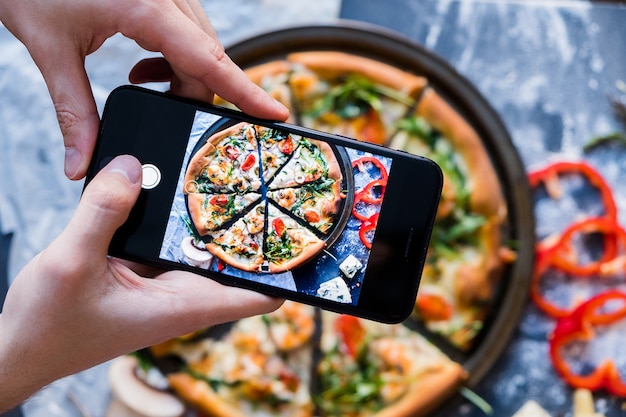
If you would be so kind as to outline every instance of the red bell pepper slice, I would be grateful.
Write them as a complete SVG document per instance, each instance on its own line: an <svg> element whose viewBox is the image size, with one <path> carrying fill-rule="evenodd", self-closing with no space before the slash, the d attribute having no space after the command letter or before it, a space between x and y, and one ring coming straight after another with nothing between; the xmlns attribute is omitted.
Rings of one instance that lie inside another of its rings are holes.
<svg viewBox="0 0 626 417"><path fill-rule="evenodd" d="M375 231L378 221L379 213L374 213L371 217L367 218L361 225L359 229L359 237L364 246L368 249L371 249L372 245L372 241L368 235L371 232Z"/></svg>
<svg viewBox="0 0 626 417"><path fill-rule="evenodd" d="M595 168L583 161L560 161L549 165L541 169L536 170L528 174L529 185L534 188L543 183L547 191L551 198L559 198L561 194L559 176L565 174L575 174L582 175L593 186L599 191L605 210L603 216L613 220L617 220L617 207L610 187L603 177ZM613 258L616 252L615 244L615 240L608 236L605 240L604 259L607 260Z"/></svg>
<svg viewBox="0 0 626 417"><path fill-rule="evenodd" d="M383 198L386 187L386 180L380 179L369 182L359 193L359 200L365 203L374 204L378 204L382 203ZM380 191L376 197L373 193L375 187L380 187Z"/></svg>
<svg viewBox="0 0 626 417"><path fill-rule="evenodd" d="M557 240L549 243L541 243L537 246L535 266L531 280L530 295L535 304L545 313L554 318L562 318L570 314L572 308L566 307L560 307L550 302L542 295L540 285L542 277L549 268L554 267L573 275L586 276L597 274L606 275L614 274L618 268L623 267L624 258L603 259L582 265L570 261L558 255L562 253L576 233L591 233L600 232L618 241L622 246L626 248L626 231L615 220L599 217L582 220L571 225L565 230Z"/></svg>
<svg viewBox="0 0 626 417"><path fill-rule="evenodd" d="M358 167L360 170L364 170L365 164L370 163L374 165L379 171L381 179L386 183L388 178L388 173L386 168L378 158L374 157L368 156L364 156L357 159L352 162L352 168Z"/></svg>
<svg viewBox="0 0 626 417"><path fill-rule="evenodd" d="M531 187L536 188L542 183L545 185L548 192L552 198L560 198L559 175L570 173L583 175L591 184L599 190L605 209L605 216L613 219L617 219L617 208L613 196L612 190L601 174L590 165L582 161L575 162L567 161L561 161L549 165L533 172L529 173L528 178Z"/></svg>
<svg viewBox="0 0 626 417"><path fill-rule="evenodd" d="M592 297L577 307L569 314L559 319L550 338L550 358L558 374L570 385L576 388L584 388L594 391L604 389L611 394L622 397L626 397L626 383L621 377L613 361L609 358L599 365L592 373L585 375L578 374L571 370L567 362L561 355L561 349L570 343L576 341L591 341L595 335L594 325L605 325L613 323L626 317L626 293L615 290L611 290ZM610 311L601 311L602 307L615 300L623 302L620 307Z"/></svg>

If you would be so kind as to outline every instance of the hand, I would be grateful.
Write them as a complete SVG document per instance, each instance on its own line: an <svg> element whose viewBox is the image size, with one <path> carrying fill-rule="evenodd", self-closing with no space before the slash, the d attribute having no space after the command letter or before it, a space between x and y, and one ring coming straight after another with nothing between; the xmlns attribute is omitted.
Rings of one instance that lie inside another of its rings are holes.
<svg viewBox="0 0 626 417"><path fill-rule="evenodd" d="M151 279L141 277L120 260L106 257L108 246L115 231L125 220L139 193L141 168L137 160L129 156L122 156L115 159L97 175L87 187L71 221L59 237L20 272L9 289L0 320L0 412L16 405L44 385L117 356L208 326L274 310L282 301L249 291L221 285L210 279L179 271L164 272Z"/></svg>
<svg viewBox="0 0 626 417"><path fill-rule="evenodd" d="M251 82L226 54L200 4L195 0L22 0L18 1L0 0L0 19L11 32L25 44L44 77L54 104L66 147L65 172L70 179L80 179L85 175L93 150L99 125L99 117L84 65L85 57L98 49L106 39L118 32L134 40L145 49L162 53L167 62L157 59L142 61L131 73L131 82L160 81L171 81L171 93L210 102L214 92L236 105L245 112L261 118L284 120L288 117L288 110Z"/></svg>

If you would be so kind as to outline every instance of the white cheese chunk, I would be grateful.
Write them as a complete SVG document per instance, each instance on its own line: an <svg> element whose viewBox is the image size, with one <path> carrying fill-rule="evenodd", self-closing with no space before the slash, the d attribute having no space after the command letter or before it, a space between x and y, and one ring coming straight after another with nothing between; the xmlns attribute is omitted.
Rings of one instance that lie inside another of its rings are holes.
<svg viewBox="0 0 626 417"><path fill-rule="evenodd" d="M340 264L339 268L341 271L347 278L352 279L363 266L363 265L354 255L350 255Z"/></svg>
<svg viewBox="0 0 626 417"><path fill-rule="evenodd" d="M343 303L352 303L351 295L348 287L342 277L337 277L322 283L317 291L317 295L323 298Z"/></svg>

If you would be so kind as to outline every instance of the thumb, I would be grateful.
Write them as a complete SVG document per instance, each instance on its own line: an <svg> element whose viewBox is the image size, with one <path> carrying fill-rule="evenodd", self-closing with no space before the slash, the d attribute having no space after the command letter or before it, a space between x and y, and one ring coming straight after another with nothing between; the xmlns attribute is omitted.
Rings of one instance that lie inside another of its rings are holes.
<svg viewBox="0 0 626 417"><path fill-rule="evenodd" d="M124 223L137 199L141 186L141 166L138 160L131 156L126 155L116 157L95 176L85 189L75 213L62 235L62 239L67 241L66 247L74 247L80 252L77 256L86 256L92 259L106 256L110 242L116 230Z"/></svg>

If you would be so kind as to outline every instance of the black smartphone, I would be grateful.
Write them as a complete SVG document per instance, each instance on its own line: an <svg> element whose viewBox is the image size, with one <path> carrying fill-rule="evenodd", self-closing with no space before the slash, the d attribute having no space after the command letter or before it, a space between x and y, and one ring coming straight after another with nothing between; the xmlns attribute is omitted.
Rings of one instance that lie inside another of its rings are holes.
<svg viewBox="0 0 626 417"><path fill-rule="evenodd" d="M257 119L235 111L132 86L122 86L112 92L104 108L98 140L87 176L87 182L116 155L129 154L139 159L143 168L142 191L126 223L117 231L110 245L110 255L168 269L183 269L204 275L225 284L238 286L348 314L388 323L400 322L410 314L414 305L442 186L442 172L434 161L343 137L283 123Z"/></svg>

